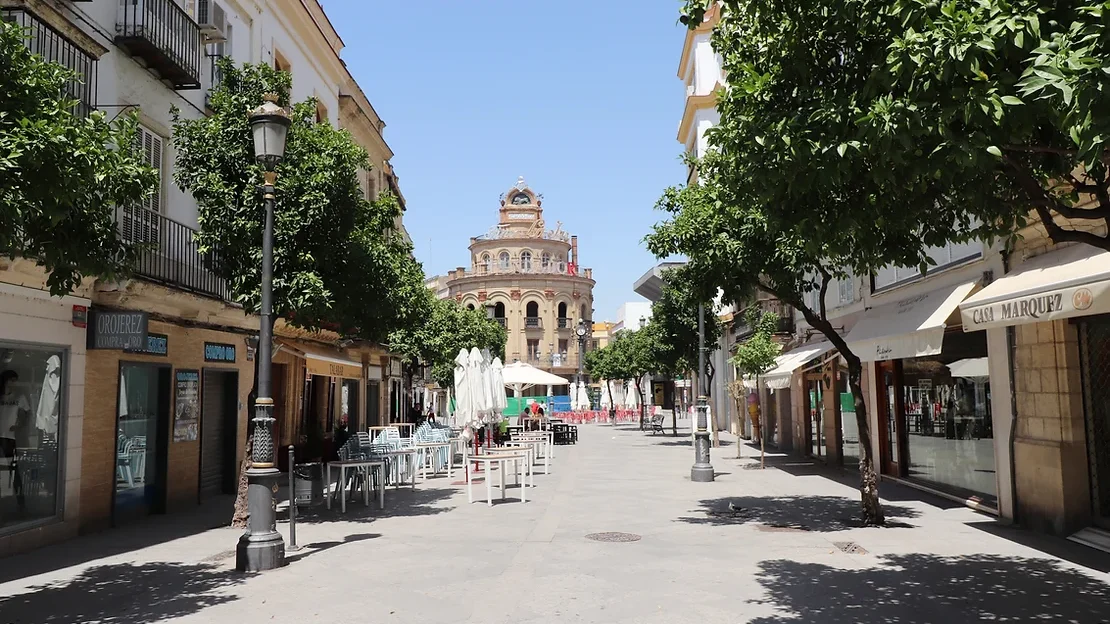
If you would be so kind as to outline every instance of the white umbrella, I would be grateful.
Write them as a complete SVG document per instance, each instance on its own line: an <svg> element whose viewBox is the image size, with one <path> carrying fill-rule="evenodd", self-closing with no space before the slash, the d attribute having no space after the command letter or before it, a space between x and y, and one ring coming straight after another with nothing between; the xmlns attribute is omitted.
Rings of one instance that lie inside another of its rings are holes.
<svg viewBox="0 0 1110 624"><path fill-rule="evenodd" d="M504 386L511 388L518 394L525 389L535 386L558 386L569 385L570 381L562 377L541 370L522 362L515 362L502 368L502 381Z"/></svg>
<svg viewBox="0 0 1110 624"><path fill-rule="evenodd" d="M468 369L468 381L472 392L474 412L473 417L475 426L479 426L487 419L490 408L490 395L488 383L488 369L477 347L471 349L469 356Z"/></svg>
<svg viewBox="0 0 1110 624"><path fill-rule="evenodd" d="M613 398L610 391L609 386L606 380L601 380L600 406L604 409L609 409L613 404Z"/></svg>
<svg viewBox="0 0 1110 624"><path fill-rule="evenodd" d="M451 418L451 425L457 427L462 427L470 423L473 415L473 404L472 393L468 379L469 367L469 358L465 350L461 349L458 355L455 359L454 382L456 400L454 413Z"/></svg>
<svg viewBox="0 0 1110 624"><path fill-rule="evenodd" d="M626 383L625 396L625 407L630 408L635 408L639 406L639 395L635 387L635 382L630 381Z"/></svg>
<svg viewBox="0 0 1110 624"><path fill-rule="evenodd" d="M500 357L495 357L490 368L492 381L491 390L493 393L493 408L495 413L499 420L507 406L507 399L503 371L503 365Z"/></svg>

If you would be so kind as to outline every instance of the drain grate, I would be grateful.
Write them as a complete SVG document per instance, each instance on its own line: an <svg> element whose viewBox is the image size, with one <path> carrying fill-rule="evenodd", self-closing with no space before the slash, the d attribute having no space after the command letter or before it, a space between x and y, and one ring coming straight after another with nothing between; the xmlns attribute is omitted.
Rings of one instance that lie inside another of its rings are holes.
<svg viewBox="0 0 1110 624"><path fill-rule="evenodd" d="M767 532L780 532L784 533L795 532L807 532L811 529L802 525L770 524L760 524L756 527L758 531Z"/></svg>
<svg viewBox="0 0 1110 624"><path fill-rule="evenodd" d="M861 555L869 554L866 550L855 542L834 542L834 545L840 550L848 554Z"/></svg>
<svg viewBox="0 0 1110 624"><path fill-rule="evenodd" d="M585 535L587 539L600 542L619 543L635 542L640 540L641 536L636 534L619 532L602 532Z"/></svg>

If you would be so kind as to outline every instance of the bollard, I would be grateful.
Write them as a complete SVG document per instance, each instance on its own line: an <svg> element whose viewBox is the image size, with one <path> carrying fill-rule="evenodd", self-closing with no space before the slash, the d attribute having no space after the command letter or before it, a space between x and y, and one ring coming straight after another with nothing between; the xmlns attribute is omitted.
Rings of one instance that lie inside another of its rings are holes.
<svg viewBox="0 0 1110 624"><path fill-rule="evenodd" d="M293 551L299 550L296 539L296 523L297 505L295 483L294 445L290 445L288 449L289 481L289 544L286 550Z"/></svg>

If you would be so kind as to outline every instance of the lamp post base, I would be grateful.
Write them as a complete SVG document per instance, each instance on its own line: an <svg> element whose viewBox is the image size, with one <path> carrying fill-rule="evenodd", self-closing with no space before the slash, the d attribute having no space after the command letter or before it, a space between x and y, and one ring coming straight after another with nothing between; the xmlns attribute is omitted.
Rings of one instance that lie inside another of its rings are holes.
<svg viewBox="0 0 1110 624"><path fill-rule="evenodd" d="M708 431L697 431L695 435L694 447L695 451L695 462L691 469L691 481L696 482L713 482L715 478L714 470L710 462L710 436Z"/></svg>
<svg viewBox="0 0 1110 624"><path fill-rule="evenodd" d="M285 544L281 535L276 529L276 507L273 493L277 488L277 481L281 473L272 468L256 470L252 468L247 471L248 485L248 503L250 518L247 529L239 540L236 550L236 570L243 572L259 572L278 568L285 565Z"/></svg>

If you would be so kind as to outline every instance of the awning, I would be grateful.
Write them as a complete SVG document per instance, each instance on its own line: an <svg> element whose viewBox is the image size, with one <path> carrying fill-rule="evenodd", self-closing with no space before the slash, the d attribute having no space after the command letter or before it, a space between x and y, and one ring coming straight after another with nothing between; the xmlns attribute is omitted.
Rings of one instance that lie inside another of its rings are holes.
<svg viewBox="0 0 1110 624"><path fill-rule="evenodd" d="M988 357L961 359L947 365L951 376L955 378L989 378L989 372Z"/></svg>
<svg viewBox="0 0 1110 624"><path fill-rule="evenodd" d="M305 360L306 374L353 379L362 379L362 367L360 362L350 360L343 354L339 352L327 352L306 347L302 345L283 342L281 348L295 356Z"/></svg>
<svg viewBox="0 0 1110 624"><path fill-rule="evenodd" d="M834 348L830 342L820 342L801 346L776 357L776 366L765 374L760 377L766 387L773 389L784 389L789 387L793 372L810 361L823 355ZM751 386L747 385L749 380L745 379L745 387L754 388L754 378Z"/></svg>
<svg viewBox="0 0 1110 624"><path fill-rule="evenodd" d="M1110 252L1081 244L1039 256L1022 265L1019 270L1001 277L960 305L965 332L991 328L1110 312Z"/></svg>
<svg viewBox="0 0 1110 624"><path fill-rule="evenodd" d="M880 361L936 355L941 352L944 334L948 319L956 310L959 305L976 287L977 282L969 282L932 291L873 308L864 313L846 338L849 348L863 361Z"/></svg>

